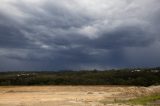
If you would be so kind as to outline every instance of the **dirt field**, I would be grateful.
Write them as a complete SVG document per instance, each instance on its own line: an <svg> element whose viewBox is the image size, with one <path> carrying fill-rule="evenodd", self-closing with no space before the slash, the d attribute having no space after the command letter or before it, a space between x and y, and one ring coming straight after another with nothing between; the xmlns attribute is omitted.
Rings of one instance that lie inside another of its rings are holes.
<svg viewBox="0 0 160 106"><path fill-rule="evenodd" d="M106 86L20 86L22 87L14 86L1 86L0 89L0 106L126 106L128 105L120 104L113 104L107 103L109 104L104 104L100 101L106 100L109 101L113 101L116 99L127 99L137 97L135 96L148 95L152 93L159 92L160 92L160 86L144 87L134 87Z"/></svg>

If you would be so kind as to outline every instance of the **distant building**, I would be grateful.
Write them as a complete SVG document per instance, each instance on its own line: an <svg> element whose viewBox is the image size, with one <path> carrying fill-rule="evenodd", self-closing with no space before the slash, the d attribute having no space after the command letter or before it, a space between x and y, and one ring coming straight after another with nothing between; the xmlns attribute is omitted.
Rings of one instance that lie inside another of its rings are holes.
<svg viewBox="0 0 160 106"><path fill-rule="evenodd" d="M131 71L133 72L140 72L142 70L137 69L135 70Z"/></svg>

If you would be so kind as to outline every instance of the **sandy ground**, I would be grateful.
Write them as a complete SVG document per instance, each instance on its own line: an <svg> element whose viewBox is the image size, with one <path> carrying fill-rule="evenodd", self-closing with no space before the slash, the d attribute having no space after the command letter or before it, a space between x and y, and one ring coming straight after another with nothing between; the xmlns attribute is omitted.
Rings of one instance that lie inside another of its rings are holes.
<svg viewBox="0 0 160 106"><path fill-rule="evenodd" d="M128 105L120 104L113 104L107 103L109 104L104 104L100 101L106 100L104 101L113 101L116 99L126 99L133 98L137 96L146 95L148 95L152 93L160 92L160 86L144 87L137 87L131 86L133 87L113 86L1 86L0 89L0 106L126 106Z"/></svg>

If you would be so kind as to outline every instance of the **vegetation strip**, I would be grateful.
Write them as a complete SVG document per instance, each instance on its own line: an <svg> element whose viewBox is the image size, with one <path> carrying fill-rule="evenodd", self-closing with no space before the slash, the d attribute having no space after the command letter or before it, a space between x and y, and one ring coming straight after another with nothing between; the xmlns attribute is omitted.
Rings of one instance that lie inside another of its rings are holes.
<svg viewBox="0 0 160 106"><path fill-rule="evenodd" d="M160 85L160 69L159 67L157 68L131 69L127 69L107 70L103 71L93 70L90 71L88 70L82 71L84 70L78 71L64 71L52 72L54 71L46 72L47 71L39 72L0 72L0 85L128 85L143 86Z"/></svg>
<svg viewBox="0 0 160 106"><path fill-rule="evenodd" d="M114 100L112 103L110 100L110 102L106 100L101 101L101 103L107 104L114 103L123 104L138 105L143 105L147 106L145 105L150 106L159 106L160 104L160 103L159 99L160 101L160 94L151 94L153 95L139 97L132 99L126 100L114 99ZM157 101L158 101L159 101L158 103Z"/></svg>

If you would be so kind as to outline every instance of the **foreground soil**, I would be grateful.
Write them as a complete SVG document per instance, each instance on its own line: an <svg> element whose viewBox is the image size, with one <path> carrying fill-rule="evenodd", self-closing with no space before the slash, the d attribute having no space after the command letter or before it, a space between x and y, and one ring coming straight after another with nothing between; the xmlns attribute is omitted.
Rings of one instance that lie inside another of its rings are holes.
<svg viewBox="0 0 160 106"><path fill-rule="evenodd" d="M160 86L143 87L127 86L78 86L0 86L0 106L128 106L130 105L123 104L119 104L111 103L111 102L116 100L117 99L128 99L144 95L149 95L153 93L160 93ZM103 103L103 101L107 101L109 103Z"/></svg>

